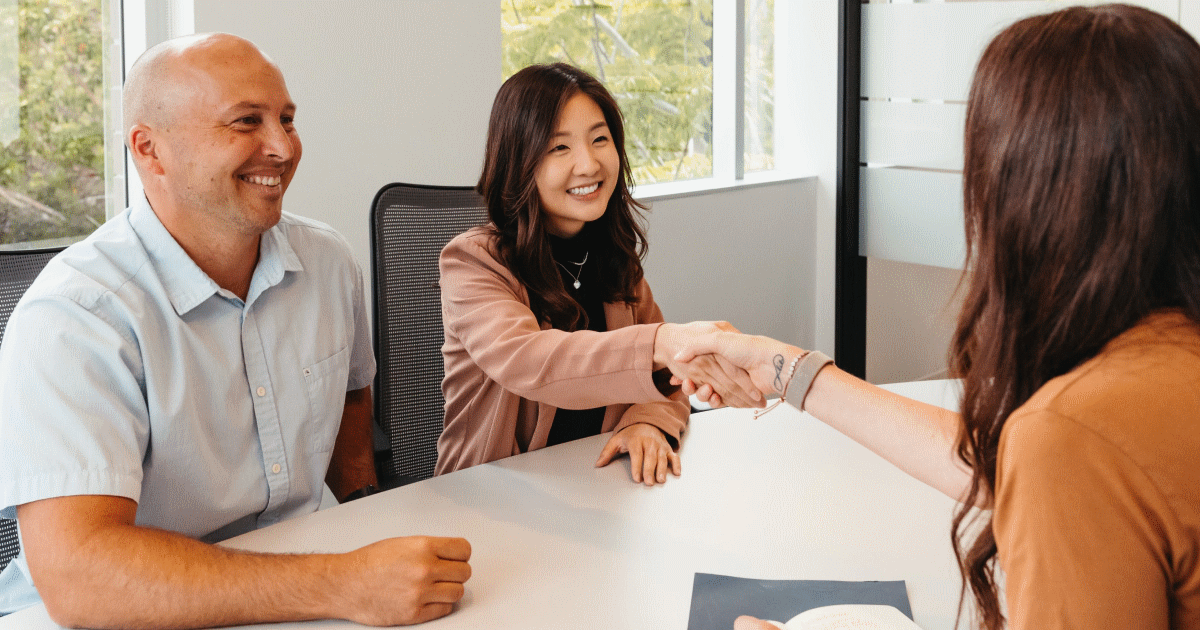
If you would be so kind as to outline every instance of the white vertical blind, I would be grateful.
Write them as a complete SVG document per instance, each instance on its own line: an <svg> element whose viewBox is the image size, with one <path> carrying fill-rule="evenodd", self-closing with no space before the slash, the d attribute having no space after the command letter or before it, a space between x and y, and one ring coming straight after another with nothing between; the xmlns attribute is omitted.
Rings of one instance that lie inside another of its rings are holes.
<svg viewBox="0 0 1200 630"><path fill-rule="evenodd" d="M1089 2L1067 1L979 1L955 2L871 2L863 5L862 20L860 251L865 256L941 267L962 268L965 254L961 193L962 145L965 105L975 64L987 43L1001 30L1020 18ZM1133 0L1138 4L1177 20L1195 36L1200 23L1200 0Z"/></svg>

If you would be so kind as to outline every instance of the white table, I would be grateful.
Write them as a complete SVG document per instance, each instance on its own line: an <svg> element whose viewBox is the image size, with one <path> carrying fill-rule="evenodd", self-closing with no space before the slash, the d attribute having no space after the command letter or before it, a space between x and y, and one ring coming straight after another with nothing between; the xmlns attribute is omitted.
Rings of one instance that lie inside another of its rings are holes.
<svg viewBox="0 0 1200 630"><path fill-rule="evenodd" d="M473 576L455 613L421 627L430 629L643 628L678 630L686 629L694 572L705 572L765 579L906 580L915 621L925 630L952 630L960 584L947 533L955 502L905 474L822 423L786 405L755 421L748 410L716 410L693 415L681 454L684 474L652 489L631 483L627 458L600 470L592 465L607 436L598 436L438 477L231 539L226 546L268 552L341 552L388 537L418 534L463 536L473 544ZM903 395L952 408L957 406L956 380L889 385ZM39 606L0 619L0 630L56 628ZM276 630L359 628L344 621L265 625Z"/></svg>

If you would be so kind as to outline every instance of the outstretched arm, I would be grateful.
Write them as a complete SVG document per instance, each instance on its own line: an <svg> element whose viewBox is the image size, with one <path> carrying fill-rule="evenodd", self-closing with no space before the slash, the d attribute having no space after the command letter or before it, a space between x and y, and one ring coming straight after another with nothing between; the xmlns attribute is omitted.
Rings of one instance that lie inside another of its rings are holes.
<svg viewBox="0 0 1200 630"><path fill-rule="evenodd" d="M673 359L687 330L714 325L702 322L681 327L657 323L640 323L603 332L544 329L529 307L525 290L507 268L495 259L481 238L460 236L451 241L441 253L439 264L442 294L443 322L450 337L488 377L518 396L564 408L588 408L620 403L662 401L668 398L653 384L651 372L664 367L701 375L728 399L752 406L756 393L746 377L742 382L751 391L743 391L726 375L716 373L712 360L707 358L689 366L680 366Z"/></svg>
<svg viewBox="0 0 1200 630"><path fill-rule="evenodd" d="M470 577L470 545L464 539L415 537L388 539L346 554L275 555L246 553L203 543L178 534L134 525L137 503L122 497L85 495L53 498L17 506L30 573L53 621L67 627L176 629L329 618L338 618L376 626L418 623L448 614L463 594L463 583Z"/></svg>
<svg viewBox="0 0 1200 630"><path fill-rule="evenodd" d="M909 399L865 382L831 365L820 371L805 398L803 392L789 390L788 401L853 439L919 480L960 501L965 501L971 478L969 470L953 453L961 420L958 414L943 408ZM786 367L798 356L806 353L801 349L766 337L724 333L717 333L694 343L676 358L684 362L702 354L715 353L748 372L757 388L765 394L782 394L786 387ZM684 382L684 390L692 394L701 383ZM979 503L982 499L976 498L970 502Z"/></svg>

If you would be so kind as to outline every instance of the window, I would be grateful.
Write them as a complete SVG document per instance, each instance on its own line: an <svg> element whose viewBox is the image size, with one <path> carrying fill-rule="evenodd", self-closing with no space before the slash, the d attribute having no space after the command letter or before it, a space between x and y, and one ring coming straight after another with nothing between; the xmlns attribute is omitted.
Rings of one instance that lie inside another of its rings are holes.
<svg viewBox="0 0 1200 630"><path fill-rule="evenodd" d="M120 66L107 43L114 34L112 9L120 3L116 0L0 0L0 247L61 245L77 240L102 224L114 204L124 205L122 154L106 144L106 125L111 126L113 106L105 88L119 84Z"/></svg>
<svg viewBox="0 0 1200 630"><path fill-rule="evenodd" d="M774 0L746 0L745 11L745 36L744 149L744 168L746 172L768 171L773 169L775 164L774 155L774 65Z"/></svg>
<svg viewBox="0 0 1200 630"><path fill-rule="evenodd" d="M60 246L80 240L127 205L127 173L135 189L141 189L135 173L126 165L121 118L121 88L124 67L150 45L176 35L192 32L192 0L0 0L0 248L9 249Z"/></svg>
<svg viewBox="0 0 1200 630"><path fill-rule="evenodd" d="M743 171L773 169L774 131L773 122L774 0L517 0L502 0L503 78L530 64L562 61L585 69L603 81L616 98L626 118L626 147L636 184L647 184L704 178L741 179Z"/></svg>

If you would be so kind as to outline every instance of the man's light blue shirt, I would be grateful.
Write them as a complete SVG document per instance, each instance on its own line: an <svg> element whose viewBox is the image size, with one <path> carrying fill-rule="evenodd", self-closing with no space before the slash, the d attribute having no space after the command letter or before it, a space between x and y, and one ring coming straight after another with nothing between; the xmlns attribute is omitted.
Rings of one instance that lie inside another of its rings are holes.
<svg viewBox="0 0 1200 630"><path fill-rule="evenodd" d="M15 518L15 506L40 499L74 495L116 495L138 502L136 522L213 542L318 509L347 391L368 387L375 373L361 272L343 238L326 225L287 214L261 238L260 255L245 302L219 286L195 264L164 227L143 197L133 206L51 261L14 310L0 346L0 517ZM39 601L22 555L0 573L0 615Z"/></svg>

